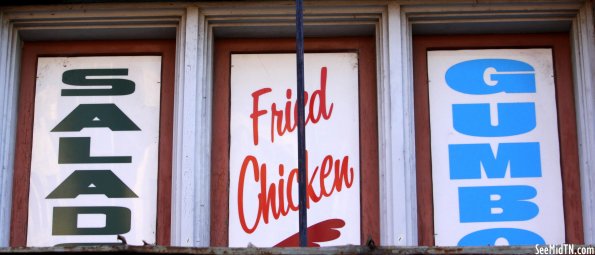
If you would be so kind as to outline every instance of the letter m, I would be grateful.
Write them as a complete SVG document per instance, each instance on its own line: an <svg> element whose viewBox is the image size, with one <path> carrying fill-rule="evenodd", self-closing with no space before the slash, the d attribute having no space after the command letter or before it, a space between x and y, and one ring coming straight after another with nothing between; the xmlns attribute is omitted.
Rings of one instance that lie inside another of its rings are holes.
<svg viewBox="0 0 595 255"><path fill-rule="evenodd" d="M502 143L498 145L497 154L493 152L489 144L455 144L449 145L450 179L481 179L481 171L482 165L487 178L504 178L509 168L510 170L510 178L541 177L541 171L540 150L539 143L535 142L530 143Z"/></svg>

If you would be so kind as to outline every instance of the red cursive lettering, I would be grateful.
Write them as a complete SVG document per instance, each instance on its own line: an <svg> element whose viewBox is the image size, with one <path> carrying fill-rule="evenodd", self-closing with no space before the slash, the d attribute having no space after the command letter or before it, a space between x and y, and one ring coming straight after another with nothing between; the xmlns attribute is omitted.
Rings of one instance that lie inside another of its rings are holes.
<svg viewBox="0 0 595 255"><path fill-rule="evenodd" d="M267 183L267 165L264 163L259 165L257 159L251 155L247 155L240 169L238 188L238 212L241 226L246 233L253 233L259 224L261 219L265 224L269 224L270 216L276 220L292 211L298 211L298 204L295 204L292 195L293 184L297 184L297 168L293 168L285 181L285 166L281 163L278 168L278 173L281 178L278 183ZM354 168L349 166L349 157L345 156L341 159L334 159L330 154L322 160L321 165L315 168L307 183L307 208L310 208L310 201L316 203L325 197L330 197L334 191L340 192L344 186L349 189L354 183ZM259 205L257 211L251 213L256 213L255 221L250 227L246 222L246 213L244 209L244 189L246 182L246 171L252 170L254 175L254 182L252 183L260 186L260 191L257 196ZM328 187L324 180L334 175L332 184ZM318 193L314 188L314 184L319 186ZM306 163L306 170L308 175L308 163Z"/></svg>
<svg viewBox="0 0 595 255"><path fill-rule="evenodd" d="M287 88L285 106L278 109L277 104L272 102L270 110L270 138L273 143L275 136L282 136L286 133L291 133L297 128L297 104L291 100L292 96L292 90ZM304 102L306 113L306 117L305 124L313 123L317 123L322 119L329 120L332 115L334 103L330 103L327 108L327 94L326 90L327 72L327 67L321 67L321 76L320 87L314 91L309 100L309 94L305 91L304 98ZM253 110L250 116L253 126L253 137L254 145L258 145L258 132L259 124L258 119L269 113L269 111L265 110L259 108L259 97L273 90L270 88L262 88L252 93L253 101Z"/></svg>
<svg viewBox="0 0 595 255"><path fill-rule="evenodd" d="M253 101L253 112L250 116L251 119L252 117L253 127L253 137L254 145L258 145L258 117L267 113L267 111L265 110L258 110L259 108L258 107L259 97L264 94L271 92L273 90L270 88L262 88L252 93Z"/></svg>

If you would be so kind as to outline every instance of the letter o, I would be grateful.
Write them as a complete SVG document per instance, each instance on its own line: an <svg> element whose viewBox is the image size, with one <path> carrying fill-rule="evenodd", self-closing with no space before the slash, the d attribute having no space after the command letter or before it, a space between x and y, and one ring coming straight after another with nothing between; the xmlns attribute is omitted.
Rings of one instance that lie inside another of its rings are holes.
<svg viewBox="0 0 595 255"><path fill-rule="evenodd" d="M492 229L487 229L474 232L469 234L465 236L459 241L458 246L494 246L497 239L502 238L506 239L510 245L525 245L546 244L543 238L537 234L531 231L521 229L511 228L494 228Z"/></svg>

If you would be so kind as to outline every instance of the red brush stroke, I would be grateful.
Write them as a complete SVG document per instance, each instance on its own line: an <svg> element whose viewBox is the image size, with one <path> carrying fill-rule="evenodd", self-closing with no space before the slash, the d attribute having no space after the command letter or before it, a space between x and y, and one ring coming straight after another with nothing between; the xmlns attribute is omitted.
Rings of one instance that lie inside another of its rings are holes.
<svg viewBox="0 0 595 255"><path fill-rule="evenodd" d="M307 246L310 247L321 247L318 243L330 241L337 239L341 234L339 230L336 230L345 226L345 222L341 219L330 219L318 223L307 228L307 235L308 239ZM275 245L274 247L299 247L299 232L295 234Z"/></svg>

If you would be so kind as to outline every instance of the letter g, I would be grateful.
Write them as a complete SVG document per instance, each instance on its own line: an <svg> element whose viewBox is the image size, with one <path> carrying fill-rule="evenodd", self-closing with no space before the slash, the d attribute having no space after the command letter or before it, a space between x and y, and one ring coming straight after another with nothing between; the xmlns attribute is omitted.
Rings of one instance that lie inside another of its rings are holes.
<svg viewBox="0 0 595 255"><path fill-rule="evenodd" d="M457 91L468 94L479 95L493 94L501 92L510 93L536 93L534 69L531 65L521 61L506 59L478 59L461 62L450 67L447 71L445 77L448 86Z"/></svg>

